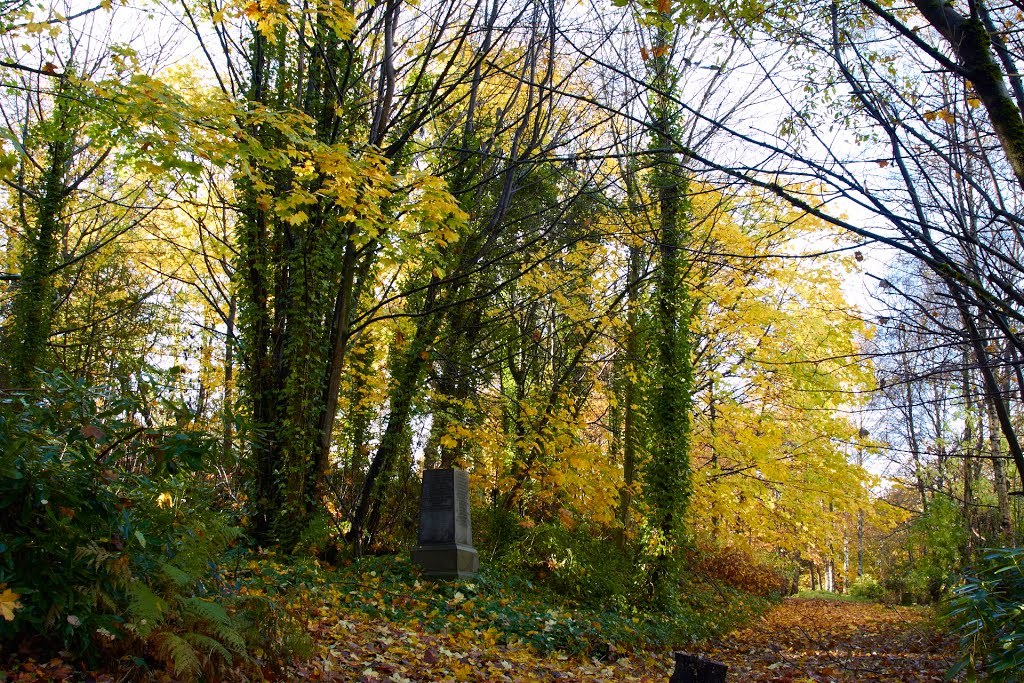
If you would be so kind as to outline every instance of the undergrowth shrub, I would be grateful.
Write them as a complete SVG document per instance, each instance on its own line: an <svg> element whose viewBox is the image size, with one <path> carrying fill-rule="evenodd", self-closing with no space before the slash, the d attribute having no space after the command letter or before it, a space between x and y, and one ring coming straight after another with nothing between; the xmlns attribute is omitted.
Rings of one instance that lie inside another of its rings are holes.
<svg viewBox="0 0 1024 683"><path fill-rule="evenodd" d="M53 374L40 391L7 397L0 407L0 529L0 594L17 597L9 619L0 620L0 642L28 641L38 648L67 650L78 656L131 652L144 667L148 658L184 680L217 673L245 661L251 637L246 606L235 598L236 586L226 579L217 561L240 533L225 513L218 511L211 482L202 467L209 462L214 440L203 432L141 427L140 406L134 399Z"/></svg>
<svg viewBox="0 0 1024 683"><path fill-rule="evenodd" d="M880 601L886 598L887 593L884 587L877 579L870 575L865 574L856 578L849 587L849 595L855 598L874 601Z"/></svg>
<svg viewBox="0 0 1024 683"><path fill-rule="evenodd" d="M916 518L910 526L905 541L907 552L906 557L887 566L883 583L885 590L896 600L903 604L936 602L948 591L960 568L965 529L958 503L945 494L937 494L930 502L927 512Z"/></svg>
<svg viewBox="0 0 1024 683"><path fill-rule="evenodd" d="M474 539L484 563L499 564L509 571L540 582L563 597L588 605L610 606L623 604L636 589L636 567L628 554L602 529L590 524L580 523L570 528L559 522L535 524L521 520L512 513L487 507L473 518L483 520L474 526Z"/></svg>
<svg viewBox="0 0 1024 683"><path fill-rule="evenodd" d="M491 591L546 595L546 604L562 604L566 610L587 613L587 618L572 620L554 617L542 619L543 628L537 628L536 619L527 605L508 610L500 621L503 632L517 633L538 650L556 649L593 655L612 643L621 648L623 641L651 647L673 647L725 632L763 612L787 582L789 567L784 560L733 548L721 550L710 546L692 550L669 599L652 610L646 580L645 551L627 545L624 549L605 531L581 523L570 529L558 524L533 524L510 512L486 508L474 512L474 539L481 557L481 584ZM505 588L521 581L526 588Z"/></svg>
<svg viewBox="0 0 1024 683"><path fill-rule="evenodd" d="M1019 681L1024 667L1024 548L1003 548L988 552L974 569L964 577L962 585L954 589L946 608L946 613L960 635L962 657L949 676L965 670L973 675L980 668L984 668L987 680L997 682Z"/></svg>

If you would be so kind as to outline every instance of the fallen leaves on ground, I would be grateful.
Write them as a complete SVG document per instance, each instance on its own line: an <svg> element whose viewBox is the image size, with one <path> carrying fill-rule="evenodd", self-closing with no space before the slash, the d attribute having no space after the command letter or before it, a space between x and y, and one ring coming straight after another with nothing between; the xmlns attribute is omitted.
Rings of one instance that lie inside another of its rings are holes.
<svg viewBox="0 0 1024 683"><path fill-rule="evenodd" d="M418 584L407 595L393 596L403 607L406 618L370 609L376 616L353 609L352 598L380 603L391 601L379 591L339 591L333 604L325 603L314 609L310 628L317 646L317 656L294 670L295 679L395 683L484 681L507 682L561 681L641 683L666 683L673 673L669 650L614 650L606 657L537 652L535 643L508 637L501 623L489 621L486 611L473 608L476 598L464 587L438 605L432 584ZM776 682L781 683L883 681L906 683L941 682L955 655L955 639L934 630L928 609L842 601L788 599L748 626L691 649L694 653L727 663L730 683ZM437 610L445 612L446 629L437 629ZM537 623L538 631L553 627L554 619Z"/></svg>
<svg viewBox="0 0 1024 683"><path fill-rule="evenodd" d="M670 675L668 656L639 653L609 661L554 653L540 655L524 643L498 644L500 634L495 630L453 629L446 633L426 633L418 623L395 623L385 619L374 619L361 615L343 615L322 614L312 625L319 653L311 660L293 668L292 677L303 680L410 683L415 682L486 682L523 683L537 681L630 682L667 681Z"/></svg>
<svg viewBox="0 0 1024 683"><path fill-rule="evenodd" d="M404 559L391 559L333 584L319 585L315 593L318 601L304 605L315 650L314 657L292 666L288 677L294 680L357 682L361 683L468 682L523 683L538 681L560 681L642 683L669 680L672 659L667 651L652 653L642 649L646 636L642 620L570 608L548 602L552 597L527 583L510 585L486 580L436 583L416 578Z"/></svg>
<svg viewBox="0 0 1024 683"><path fill-rule="evenodd" d="M553 606L552 597L529 584L500 584L481 577L479 582L430 583L419 579L404 561L371 563L340 573L292 569L263 557L250 563L244 591L262 594L282 604L310 636L313 650L292 661L258 652L219 679L234 681L275 680L368 683L522 683L570 681L584 683L667 683L672 673L671 647L656 644L661 633L645 628L643 619ZM955 638L935 631L927 609L841 601L789 599L727 635L687 649L691 652L729 665L728 683L785 683L875 681L907 683L941 682L956 653ZM167 672L139 670L131 653L94 671L26 654L10 658L6 671L0 670L0 683L47 681L115 681L142 674L155 681L174 681Z"/></svg>
<svg viewBox="0 0 1024 683"><path fill-rule="evenodd" d="M729 665L729 681L782 683L880 681L907 683L942 682L956 655L956 638L938 631L929 623L930 613L926 608L889 606L875 603L790 598L750 625L700 647L698 653Z"/></svg>

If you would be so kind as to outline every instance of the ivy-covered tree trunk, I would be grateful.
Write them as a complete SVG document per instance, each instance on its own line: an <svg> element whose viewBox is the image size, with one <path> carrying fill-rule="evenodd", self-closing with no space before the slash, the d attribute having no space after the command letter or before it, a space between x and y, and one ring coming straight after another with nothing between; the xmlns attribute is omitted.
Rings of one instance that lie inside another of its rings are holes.
<svg viewBox="0 0 1024 683"><path fill-rule="evenodd" d="M659 548L648 577L652 601L661 602L669 597L679 561L684 519L690 495L689 434L692 385L692 368L690 356L690 295L685 281L686 265L685 247L688 240L687 211L687 181L680 157L675 150L678 110L671 101L677 79L670 60L674 30L670 17L662 16L655 26L651 78L652 91L650 109L651 166L650 189L656 208L657 273L654 297L653 349L655 354L650 401L650 451L644 474L644 495L649 509L650 523L659 536Z"/></svg>
<svg viewBox="0 0 1024 683"><path fill-rule="evenodd" d="M618 523L621 527L618 532L618 540L620 547L624 548L632 522L633 499L638 459L640 428L639 422L640 348L638 327L640 306L638 284L640 273L641 251L638 245L634 244L629 246L626 286L630 289L626 306L626 328L618 379L621 386L619 391L622 419L621 442L623 483L619 493Z"/></svg>
<svg viewBox="0 0 1024 683"><path fill-rule="evenodd" d="M245 161L251 168L237 183L241 209L237 226L238 262L237 274L239 350L244 371L242 385L249 415L248 438L255 484L253 523L256 538L288 547L298 539L316 505L324 472L320 429L327 395L323 381L331 376L331 365L342 362L333 345L336 299L345 279L339 269L349 245L351 225L340 222L336 205L319 191L326 179L322 172L300 174L279 159L267 161L258 156L264 150L280 150L307 145L301 154L320 144L320 155L340 142L346 125L337 112L344 111L336 91L338 77L350 58L331 21L316 12L312 19L315 49L295 48L282 36L275 40L254 29L249 59L250 83L247 98L255 110L286 113L300 108L313 129L307 142L297 141L284 128L257 117L247 130L257 154ZM295 206L281 204L299 196L315 198Z"/></svg>
<svg viewBox="0 0 1024 683"><path fill-rule="evenodd" d="M425 468L441 468L464 467L468 460L470 447L466 439L453 437L451 432L479 422L479 414L467 408L477 400L479 379L474 368L474 355L483 332L482 307L475 297L471 297L454 308L450 315L445 334L446 342L437 353L436 375L431 412L432 422L430 435L425 448ZM473 292L482 298L487 290L494 286L493 277L487 277L485 282L476 286Z"/></svg>
<svg viewBox="0 0 1024 683"><path fill-rule="evenodd" d="M7 370L6 384L15 388L31 388L36 386L36 369L46 365L46 350L54 311L55 297L53 281L59 239L62 233L61 214L69 195L67 184L68 167L72 159L74 143L74 127L69 110L72 105L67 95L65 82L62 78L58 84L52 117L41 129L52 136L46 147L46 162L34 193L27 194L31 205L29 222L25 226L24 263L15 294L10 317L10 329L4 341Z"/></svg>

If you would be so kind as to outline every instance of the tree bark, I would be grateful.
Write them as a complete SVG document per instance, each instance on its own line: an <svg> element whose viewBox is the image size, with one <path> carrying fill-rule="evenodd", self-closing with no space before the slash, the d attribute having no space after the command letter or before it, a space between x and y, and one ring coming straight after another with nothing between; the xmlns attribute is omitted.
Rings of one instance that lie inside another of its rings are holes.
<svg viewBox="0 0 1024 683"><path fill-rule="evenodd" d="M987 30L981 18L966 16L957 11L953 4L942 0L914 0L913 3L924 17L946 40L956 55L964 77L972 83L979 99L989 115L989 119L1020 186L1024 190L1024 120L1008 89L1002 69L993 50L993 37Z"/></svg>
<svg viewBox="0 0 1024 683"><path fill-rule="evenodd" d="M37 369L44 364L54 310L53 270L57 256L58 240L61 233L61 214L69 194L67 183L67 168L72 159L74 130L71 125L68 109L71 105L65 92L65 80L61 79L57 90L51 124L54 136L47 146L47 163L39 184L34 225L25 225L27 254L15 294L11 314L11 330L7 345L9 373L7 384L17 388L33 388L37 382Z"/></svg>
<svg viewBox="0 0 1024 683"><path fill-rule="evenodd" d="M987 401L987 411L989 438L989 451L993 472L993 484L996 495L999 526L999 540L1001 545L1006 546L1014 545L1012 521L1005 464L1002 448L1002 435L998 425L995 408L991 401Z"/></svg>

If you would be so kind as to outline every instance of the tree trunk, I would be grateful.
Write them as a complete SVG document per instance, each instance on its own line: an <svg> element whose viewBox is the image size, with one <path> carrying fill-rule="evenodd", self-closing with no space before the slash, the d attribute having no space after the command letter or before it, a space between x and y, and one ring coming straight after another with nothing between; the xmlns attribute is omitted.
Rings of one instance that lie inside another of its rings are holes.
<svg viewBox="0 0 1024 683"><path fill-rule="evenodd" d="M685 280L684 248L687 238L687 183L681 159L673 147L678 114L671 96L676 86L676 79L669 61L674 30L670 24L660 24L654 30L654 56L651 60L652 103L649 126L651 142L651 191L657 207L657 235L658 271L655 290L655 357L651 415L651 448L645 474L645 494L651 513L651 524L659 531L668 550L654 560L649 579L652 598L659 602L679 562L674 554L690 494L689 444L692 373L690 354L690 296Z"/></svg>
<svg viewBox="0 0 1024 683"><path fill-rule="evenodd" d="M383 502L384 485L390 476L409 426L415 394L430 358L430 350L440 325L440 313L435 311L422 318L409 347L401 352L401 359L395 364L394 381L390 396L387 425L365 477L351 520L351 528L346 537L354 544L357 554L361 553L364 542L376 532L369 520L379 518L379 510ZM432 311L439 285L436 276L429 285L423 312Z"/></svg>
<svg viewBox="0 0 1024 683"><path fill-rule="evenodd" d="M622 461L623 483L620 491L618 517L621 528L619 539L619 546L624 548L631 524L631 510L633 503L633 488L636 477L638 431L637 418L637 385L638 379L637 374L640 360L637 328L639 303L635 284L639 276L641 255L639 247L632 244L629 248L627 276L627 287L633 288L627 303L624 369L622 400L623 425L622 436Z"/></svg>
<svg viewBox="0 0 1024 683"><path fill-rule="evenodd" d="M222 451L225 463L230 463L233 458L234 420L235 413L234 372L235 322L237 303L237 296L232 294L229 300L229 308L226 326L224 356L224 391L222 411Z"/></svg>
<svg viewBox="0 0 1024 683"><path fill-rule="evenodd" d="M907 426L909 443L915 466L915 479L922 506L922 513L928 514L928 502L926 486L924 479L924 471L920 456L920 452L917 437L917 428L914 416L914 399L912 389L913 383L908 376L905 385L905 393L907 416Z"/></svg>
<svg viewBox="0 0 1024 683"><path fill-rule="evenodd" d="M931 26L945 38L956 55L961 69L960 74L972 83L979 99L989 115L990 122L1020 186L1024 190L1024 121L1007 87L1003 72L992 49L993 37L986 29L982 18L964 16L950 3L940 0L914 0L914 4Z"/></svg>
<svg viewBox="0 0 1024 683"><path fill-rule="evenodd" d="M987 409L989 436L989 450L993 471L993 484L996 494L999 525L999 543L1004 546L1013 546L1013 529L1004 458L1002 448L1002 438L995 413L995 409L991 402L987 402Z"/></svg>
<svg viewBox="0 0 1024 683"><path fill-rule="evenodd" d="M38 193L35 198L36 214L34 224L24 226L26 233L26 255L11 310L11 329L4 354L8 356L9 376L6 381L11 387L29 389L37 385L37 369L47 364L45 359L54 310L53 274L61 232L61 214L70 192L66 185L68 168L73 154L74 131L68 110L71 105L65 93L65 79L60 79L55 99L52 121L53 138L47 148L47 163L39 182Z"/></svg>

